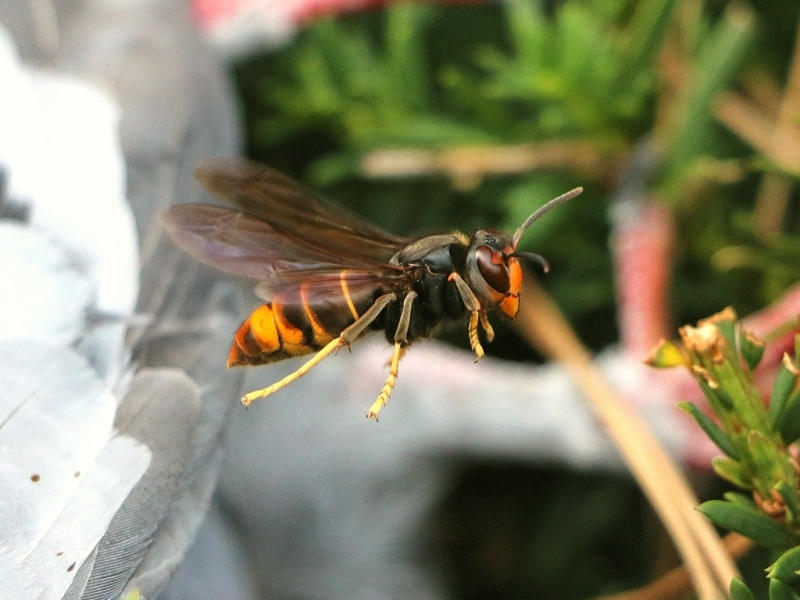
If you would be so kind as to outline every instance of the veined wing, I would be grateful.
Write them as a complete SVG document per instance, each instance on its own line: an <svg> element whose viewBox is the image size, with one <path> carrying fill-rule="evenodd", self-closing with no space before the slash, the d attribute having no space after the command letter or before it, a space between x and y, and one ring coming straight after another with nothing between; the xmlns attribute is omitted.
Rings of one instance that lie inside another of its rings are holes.
<svg viewBox="0 0 800 600"><path fill-rule="evenodd" d="M180 204L172 207L161 216L164 225L178 246L199 261L233 275L259 280L259 295L265 296L265 290L269 290L270 296L279 294L291 298L299 295L301 286L306 286L305 294L324 296L328 291L341 286L343 277L350 289L361 290L383 286L395 287L405 276L401 267L382 262L344 248L329 248L313 245L290 231L281 230L258 218L226 208L203 204Z"/></svg>
<svg viewBox="0 0 800 600"><path fill-rule="evenodd" d="M408 239L390 234L379 227L320 197L301 184L275 170L238 158L218 158L206 161L199 166L195 173L197 178L211 191L221 199L237 207L243 212L268 223L276 230L288 232L318 248L332 252L343 251L351 255L360 255L379 262L387 262L397 252L410 243Z"/></svg>

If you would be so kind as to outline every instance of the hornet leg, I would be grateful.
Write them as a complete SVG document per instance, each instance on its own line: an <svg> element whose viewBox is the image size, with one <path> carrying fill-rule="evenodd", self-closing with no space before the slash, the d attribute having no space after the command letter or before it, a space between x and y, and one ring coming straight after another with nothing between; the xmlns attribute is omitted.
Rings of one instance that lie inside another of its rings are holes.
<svg viewBox="0 0 800 600"><path fill-rule="evenodd" d="M304 375L331 353L343 347L349 346L366 328L390 302L396 299L396 295L392 293L380 296L370 307L367 311L352 324L342 331L340 335L330 342L299 368L279 381L263 389L254 391L245 395L241 401L244 406L248 406L253 400L265 397L282 388Z"/></svg>
<svg viewBox="0 0 800 600"><path fill-rule="evenodd" d="M468 328L469 339L470 345L476 356L476 360L481 360L485 354L479 339L478 328L479 319L483 324L482 312L485 316L485 311L482 311L479 301L473 292L457 272L452 272L447 279L455 283L462 300L467 308L471 313ZM491 339L493 336L493 331L490 325L487 331L487 338ZM488 324L488 319L485 319L484 330Z"/></svg>
<svg viewBox="0 0 800 600"><path fill-rule="evenodd" d="M488 318L487 311L482 309L479 314L480 316L480 323L485 332L486 336L487 342L492 342L494 338L494 331Z"/></svg>
<svg viewBox="0 0 800 600"><path fill-rule="evenodd" d="M378 414L383 406L385 406L393 390L398 373L399 362L408 343L407 338L413 301L417 297L417 293L410 290L404 300L402 310L394 338L395 341L393 355L390 364L390 372L385 384L378 398L369 409L366 416L378 420Z"/></svg>

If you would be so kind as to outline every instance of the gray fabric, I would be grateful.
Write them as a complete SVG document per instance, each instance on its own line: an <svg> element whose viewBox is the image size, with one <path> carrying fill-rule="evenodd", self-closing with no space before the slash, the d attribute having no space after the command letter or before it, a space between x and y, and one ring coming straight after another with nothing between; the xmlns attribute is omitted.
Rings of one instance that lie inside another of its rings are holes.
<svg viewBox="0 0 800 600"><path fill-rule="evenodd" d="M59 598L72 584L79 587L86 578L73 579L72 571L92 558L93 551L120 506L150 465L151 452L145 445L112 429L116 402L88 362L72 350L48 345L38 340L15 340L0 342L0 513L0 554L13 560L13 564L0 564L0 598Z"/></svg>
<svg viewBox="0 0 800 600"><path fill-rule="evenodd" d="M118 430L139 440L151 450L153 456L150 468L128 497L112 521L106 534L100 542L92 573L82 597L88 600L116 597L122 590L133 572L145 556L171 505L183 491L184 471L192 452L192 440L200 411L200 390L183 372L170 369L150 370L145 368L135 376L118 410L115 426Z"/></svg>

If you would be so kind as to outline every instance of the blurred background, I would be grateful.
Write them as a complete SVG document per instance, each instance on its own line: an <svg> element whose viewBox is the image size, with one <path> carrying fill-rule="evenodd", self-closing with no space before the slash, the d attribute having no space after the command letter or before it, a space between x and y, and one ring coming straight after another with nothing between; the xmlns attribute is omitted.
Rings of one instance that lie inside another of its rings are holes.
<svg viewBox="0 0 800 600"><path fill-rule="evenodd" d="M553 267L547 276L527 272L551 295L612 382L684 467L704 499L725 491L709 470L713 449L673 405L693 394L683 379L656 377L640 364L656 341L729 305L765 332L800 312L800 214L795 183L800 172L800 4L794 1L544 0L390 2L318 0L144 0L9 0L0 9L8 47L7 89L22 80L13 73L74 77L106 95L119 114L108 128L119 155L137 259L122 276L136 293L112 310L87 297L61 345L84 356L124 406L127 384L145 369L178 369L191 375L201 405L188 433L195 449L171 472L135 559L107 564L118 580L110 589L95 583L109 534L91 543L81 587L68 580L73 597L252 598L357 598L552 599L591 598L641 587L679 563L668 537L568 375L528 344L513 322L492 319L497 335L484 362L474 365L464 327L449 328L437 341L416 345L401 365L397 388L377 425L362 418L385 379L386 343L373 339L329 359L296 384L245 411L235 399L298 368L295 362L226 374L223 361L237 325L258 303L248 282L231 281L183 258L164 236L157 215L173 202L210 201L191 178L194 165L205 156L241 153L289 174L398 235L489 227L512 231L546 201L580 184L583 195L547 215L527 232L520 246L545 256ZM35 115L18 122L25 95L0 116L0 161L9 182L0 189L0 219L58 234L63 229L36 197L36 182L71 155L89 179L109 152L79 145L80 132L63 131ZM768 554L754 550L741 565L746 579L762 595ZM89 239L109 222L91 209L78 210ZM69 205L82 203L83 178L53 193ZM181 414L153 419L168 439ZM87 258L119 253L119 237ZM158 557L151 550L178 536L183 541ZM170 463L174 455L154 452L150 468ZM783 348L778 344L764 374L777 367ZM38 155L60 135L62 151ZM25 303L8 290L0 301ZM132 513L154 497L143 493ZM104 276L90 269L99 290Z"/></svg>

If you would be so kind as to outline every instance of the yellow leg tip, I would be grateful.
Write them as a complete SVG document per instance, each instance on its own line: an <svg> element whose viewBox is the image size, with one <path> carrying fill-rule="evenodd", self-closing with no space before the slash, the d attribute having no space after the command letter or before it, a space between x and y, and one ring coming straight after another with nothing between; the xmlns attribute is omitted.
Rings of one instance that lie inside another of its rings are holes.
<svg viewBox="0 0 800 600"><path fill-rule="evenodd" d="M486 335L487 342L491 343L493 341L495 334L487 315L485 311L481 311L479 314L480 319L480 323L484 330Z"/></svg>
<svg viewBox="0 0 800 600"><path fill-rule="evenodd" d="M247 394L242 397L241 402L243 406L247 407L255 400L259 398L264 396L266 394L263 394L264 390L257 390L259 391L254 391Z"/></svg>
<svg viewBox="0 0 800 600"><path fill-rule="evenodd" d="M242 406L248 407L254 400L265 397L269 395L278 389L284 386L277 385L273 385L269 387L259 390L253 391L244 395L241 400Z"/></svg>
<svg viewBox="0 0 800 600"><path fill-rule="evenodd" d="M374 419L378 422L378 415L381 409L386 405L388 398L388 394L382 391L377 400L373 404L367 412L366 417L370 419Z"/></svg>
<svg viewBox="0 0 800 600"><path fill-rule="evenodd" d="M383 388L377 399L370 408L366 415L367 418L378 420L378 414L382 408L386 405L395 385L398 373L398 364L401 357L405 354L406 348L399 341L395 343L393 355L390 364L391 366L389 375Z"/></svg>
<svg viewBox="0 0 800 600"><path fill-rule="evenodd" d="M475 362L479 361L483 358L485 354L483 349L481 345L479 344L473 348L476 358Z"/></svg>
<svg viewBox="0 0 800 600"><path fill-rule="evenodd" d="M482 359L484 355L484 351L480 342L478 331L479 313L478 311L474 311L471 315L468 327L469 340L471 348L472 348L476 356L476 362Z"/></svg>
<svg viewBox="0 0 800 600"><path fill-rule="evenodd" d="M386 405L394 387L396 381L396 377L393 373L390 374L384 387L376 400L368 411L366 417L373 419L378 420L378 415L381 409Z"/></svg>

